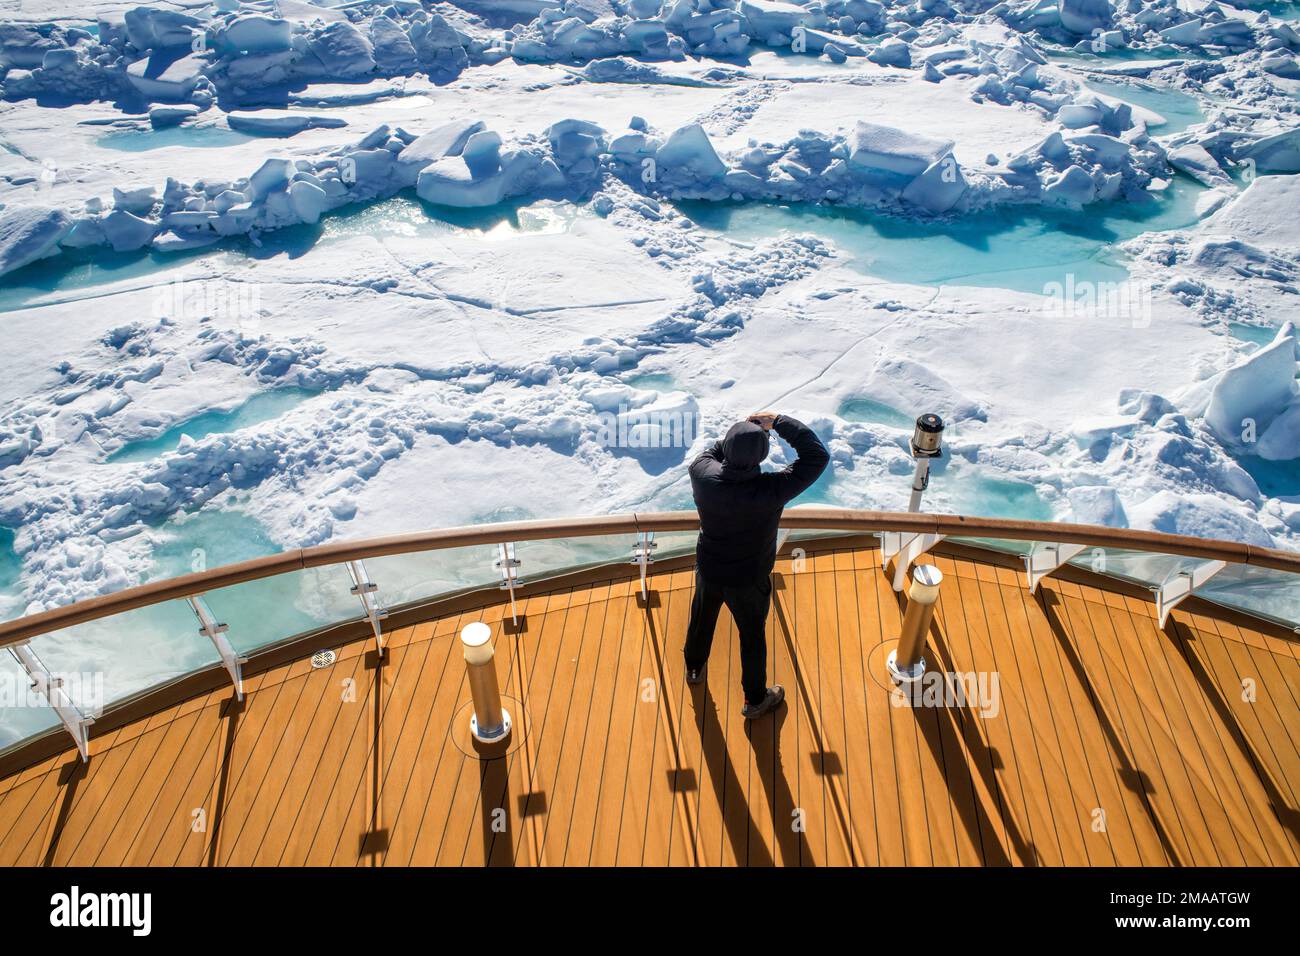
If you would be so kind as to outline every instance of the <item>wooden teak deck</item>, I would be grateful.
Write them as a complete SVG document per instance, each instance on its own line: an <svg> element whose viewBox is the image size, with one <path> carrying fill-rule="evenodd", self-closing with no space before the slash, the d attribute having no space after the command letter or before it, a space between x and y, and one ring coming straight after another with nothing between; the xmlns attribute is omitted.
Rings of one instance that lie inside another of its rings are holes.
<svg viewBox="0 0 1300 956"><path fill-rule="evenodd" d="M964 550L933 557L946 576L926 651L931 671L957 676L931 687L931 700L918 707L892 693L884 665L901 606L869 547L823 541L798 566L780 561L768 625L770 678L787 688L787 706L776 715L747 723L741 716L737 641L724 609L705 687L684 684L682 646L694 581L688 568L650 575L651 597L643 602L636 579L614 566L607 577L521 599L521 626L509 627L509 608L494 601L388 634L387 654L360 639L338 649L337 662L316 670L306 656L246 680L246 701L236 704L230 689L208 692L91 739L91 760L83 766L73 751L0 778L0 865L1296 865L1300 861L1300 668L1295 640L1229 614L1176 610L1167 628L1157 628L1153 605L1136 593L1076 579L1049 579L1031 596L1022 573ZM475 619L494 626L500 683L516 727L504 752L477 753L468 734L469 692L457 632ZM934 701L935 690L959 684L973 694Z"/></svg>

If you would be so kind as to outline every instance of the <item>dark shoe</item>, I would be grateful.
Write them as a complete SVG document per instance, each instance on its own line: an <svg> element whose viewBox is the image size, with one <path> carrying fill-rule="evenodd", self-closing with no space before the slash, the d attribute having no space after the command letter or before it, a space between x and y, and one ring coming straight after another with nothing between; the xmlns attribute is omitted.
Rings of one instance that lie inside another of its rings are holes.
<svg viewBox="0 0 1300 956"><path fill-rule="evenodd" d="M705 679L707 670L707 664L698 668L688 668L686 674L686 680L689 685L695 686L703 683Z"/></svg>
<svg viewBox="0 0 1300 956"><path fill-rule="evenodd" d="M774 710L783 704L785 693L783 688L779 684L768 688L766 695L762 701L756 704L746 703L742 709L742 715L747 719L756 719Z"/></svg>

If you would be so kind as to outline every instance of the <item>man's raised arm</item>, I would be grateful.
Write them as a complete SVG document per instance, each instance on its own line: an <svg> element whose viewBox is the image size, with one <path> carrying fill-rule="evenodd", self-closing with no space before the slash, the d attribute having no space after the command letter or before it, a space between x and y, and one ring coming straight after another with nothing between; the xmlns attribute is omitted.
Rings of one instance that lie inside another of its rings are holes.
<svg viewBox="0 0 1300 956"><path fill-rule="evenodd" d="M828 451L815 433L800 421L785 415L775 415L770 426L784 440L793 447L798 456L795 462L775 473L783 502L788 502L803 492L817 480L825 469L830 459Z"/></svg>
<svg viewBox="0 0 1300 956"><path fill-rule="evenodd" d="M694 478L708 472L712 468L720 467L724 461L723 446L721 441L716 441L698 455L691 463L689 471Z"/></svg>

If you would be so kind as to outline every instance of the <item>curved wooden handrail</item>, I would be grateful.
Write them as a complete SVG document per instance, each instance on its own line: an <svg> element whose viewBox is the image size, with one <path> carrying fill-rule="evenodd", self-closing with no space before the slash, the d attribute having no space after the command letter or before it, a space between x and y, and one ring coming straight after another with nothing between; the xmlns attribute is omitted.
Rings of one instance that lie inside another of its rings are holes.
<svg viewBox="0 0 1300 956"><path fill-rule="evenodd" d="M300 570L368 558L507 542L654 532L695 531L699 520L694 510L493 523L318 545L146 584L0 623L0 647L56 630L162 602ZM1300 554L1228 541L1092 525L947 515L888 512L813 506L788 509L782 519L783 528L864 533L888 531L936 533L949 537L981 537L1049 543L1070 543L1228 562L1300 574Z"/></svg>

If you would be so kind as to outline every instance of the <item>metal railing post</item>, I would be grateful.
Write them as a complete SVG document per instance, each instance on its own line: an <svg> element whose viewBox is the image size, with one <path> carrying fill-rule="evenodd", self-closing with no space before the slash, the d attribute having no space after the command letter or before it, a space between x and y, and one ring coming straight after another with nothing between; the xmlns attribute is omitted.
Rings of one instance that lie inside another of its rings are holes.
<svg viewBox="0 0 1300 956"><path fill-rule="evenodd" d="M1036 543L1031 546L1030 553L1023 555L1030 594L1035 593L1039 583L1073 558L1085 550L1085 545L1065 543Z"/></svg>
<svg viewBox="0 0 1300 956"><path fill-rule="evenodd" d="M470 724L471 733L476 740L487 744L502 740L511 733L511 717L503 707L494 664L494 651L490 627L482 622L473 622L462 630L461 637L473 707Z"/></svg>
<svg viewBox="0 0 1300 956"><path fill-rule="evenodd" d="M384 656L384 644L380 622L388 616L388 611L384 609L377 596L378 585L370 581L362 560L354 560L347 563L348 569L353 582L350 593L358 597L373 631L378 656Z"/></svg>
<svg viewBox="0 0 1300 956"><path fill-rule="evenodd" d="M493 564L502 574L502 581L499 587L504 590L508 590L511 604L511 616L513 624L518 625L518 619L515 589L519 583L518 576L518 569L522 564L515 556L515 546L513 542L498 543L498 551L499 557Z"/></svg>
<svg viewBox="0 0 1300 956"><path fill-rule="evenodd" d="M893 591L901 591L904 585L908 568L914 560L937 545L945 536L941 534L897 532L886 531L880 534L882 561L882 568L888 565L891 559L895 561L892 582Z"/></svg>
<svg viewBox="0 0 1300 956"><path fill-rule="evenodd" d="M641 593L643 600L648 600L648 565L654 562L653 551L659 546L654 540L654 531L640 532L637 542L633 545L631 563L639 565L640 583Z"/></svg>
<svg viewBox="0 0 1300 956"><path fill-rule="evenodd" d="M208 607L203 594L196 594L187 599L200 624L199 632L208 637L216 648L223 664L230 676L235 688L237 700L243 702L242 665L247 659L237 654L226 636L228 625L224 623L218 623Z"/></svg>
<svg viewBox="0 0 1300 956"><path fill-rule="evenodd" d="M26 641L9 648L11 654L27 673L33 689L37 690L48 702L74 741L83 762L88 762L88 747L89 725L94 722L94 718L85 716L64 688L62 679L52 675Z"/></svg>
<svg viewBox="0 0 1300 956"><path fill-rule="evenodd" d="M1224 569L1226 565L1225 561L1215 560L1200 563L1189 569L1180 570L1172 575L1160 585L1150 588L1156 595L1159 628L1163 629L1173 608L1187 598L1198 588Z"/></svg>
<svg viewBox="0 0 1300 956"><path fill-rule="evenodd" d="M924 653L926 641L943 577L941 571L935 565L918 565L913 571L911 584L908 593L908 601L897 646L889 655L886 666L896 683L913 682L919 680L926 668Z"/></svg>

